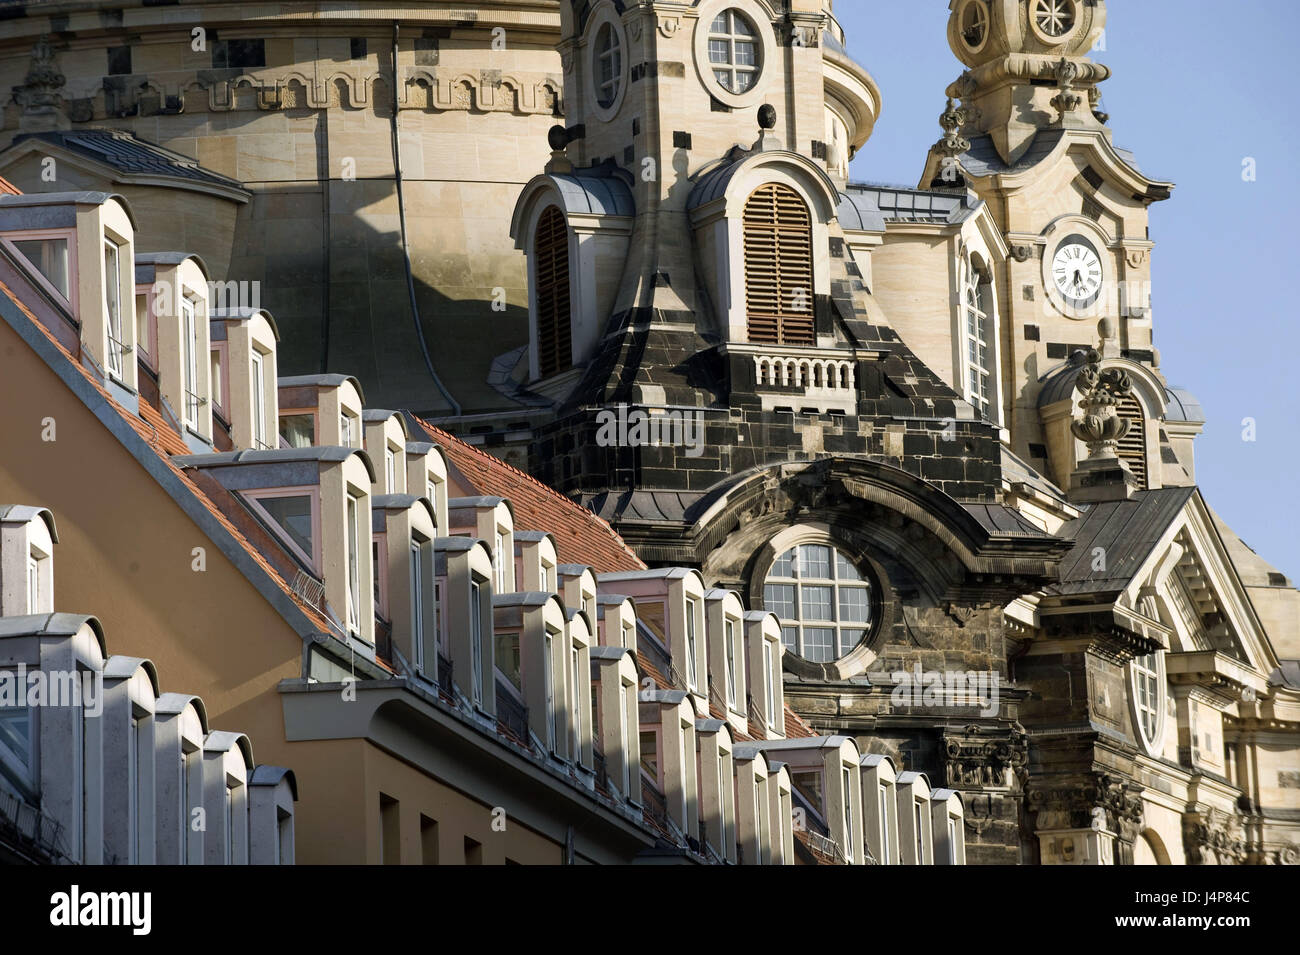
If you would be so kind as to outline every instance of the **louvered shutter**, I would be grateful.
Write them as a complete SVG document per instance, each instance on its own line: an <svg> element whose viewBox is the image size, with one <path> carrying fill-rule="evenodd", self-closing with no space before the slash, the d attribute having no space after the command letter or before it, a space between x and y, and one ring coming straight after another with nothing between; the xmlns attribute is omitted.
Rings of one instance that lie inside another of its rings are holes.
<svg viewBox="0 0 1300 955"><path fill-rule="evenodd" d="M572 364L568 234L566 221L558 207L550 206L543 214L538 225L534 246L534 274L535 280L539 374L544 378L569 368Z"/></svg>
<svg viewBox="0 0 1300 955"><path fill-rule="evenodd" d="M1128 463L1130 469L1137 479L1139 488L1144 490L1148 488L1145 417L1140 403L1136 397L1130 395L1119 400L1116 408L1119 417L1131 423L1127 435L1118 442L1118 457Z"/></svg>
<svg viewBox="0 0 1300 955"><path fill-rule="evenodd" d="M789 186L772 183L759 187L747 201L744 213L745 270L749 340L754 343L811 346L816 344L813 305L813 268L811 215L804 200Z"/></svg>

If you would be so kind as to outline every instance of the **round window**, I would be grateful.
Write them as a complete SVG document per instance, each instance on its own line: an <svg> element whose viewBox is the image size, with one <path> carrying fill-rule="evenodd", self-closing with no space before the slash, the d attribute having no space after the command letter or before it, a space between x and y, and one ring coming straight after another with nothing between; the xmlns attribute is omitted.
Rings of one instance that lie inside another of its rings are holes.
<svg viewBox="0 0 1300 955"><path fill-rule="evenodd" d="M735 10L726 10L715 17L711 26L708 39L708 59L715 79L722 88L733 95L748 92L757 82L762 66L761 45L756 27L745 15Z"/></svg>
<svg viewBox="0 0 1300 955"><path fill-rule="evenodd" d="M1032 15L1032 22L1040 37L1050 41L1059 41L1072 31L1076 23L1076 13L1075 0L1035 0Z"/></svg>
<svg viewBox="0 0 1300 955"><path fill-rule="evenodd" d="M612 23L606 23L599 28L594 50L593 75L597 102L602 109L610 109L618 98L622 80L622 50L619 34Z"/></svg>
<svg viewBox="0 0 1300 955"><path fill-rule="evenodd" d="M776 614L781 623L783 644L792 652L812 662L825 663L845 657L865 639L872 623L874 603L871 582L843 552L828 544L801 544L782 553L772 564L764 583L764 609Z"/></svg>
<svg viewBox="0 0 1300 955"><path fill-rule="evenodd" d="M967 48L974 52L979 52L984 46L988 36L989 24L989 10L984 0L968 0L966 6L962 9L959 22L961 37Z"/></svg>

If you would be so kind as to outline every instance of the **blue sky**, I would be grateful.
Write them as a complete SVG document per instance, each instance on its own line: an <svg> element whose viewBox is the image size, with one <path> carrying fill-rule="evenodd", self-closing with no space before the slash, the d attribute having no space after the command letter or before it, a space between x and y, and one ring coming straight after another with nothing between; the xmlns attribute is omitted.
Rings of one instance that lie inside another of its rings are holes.
<svg viewBox="0 0 1300 955"><path fill-rule="evenodd" d="M1300 280L1300 188L1294 173L1300 93L1293 80L1294 38L1300 30L1300 5L1291 0L1128 0L1109 3L1105 49L1092 55L1114 71L1101 90L1117 145L1133 150L1145 174L1177 183L1172 199L1151 207L1154 331L1162 369L1172 384L1190 389L1204 405L1208 421L1196 445L1197 479L1209 503L1255 551L1300 582L1300 528L1292 508L1300 451L1295 372L1300 357L1299 312L1292 297ZM835 13L846 31L849 51L877 78L884 104L875 133L853 163L852 178L916 185L928 146L939 138L945 88L963 69L946 42L946 0L836 0ZM1243 160L1255 159L1258 180L1243 182ZM1256 441L1242 440L1245 418L1255 419Z"/></svg>

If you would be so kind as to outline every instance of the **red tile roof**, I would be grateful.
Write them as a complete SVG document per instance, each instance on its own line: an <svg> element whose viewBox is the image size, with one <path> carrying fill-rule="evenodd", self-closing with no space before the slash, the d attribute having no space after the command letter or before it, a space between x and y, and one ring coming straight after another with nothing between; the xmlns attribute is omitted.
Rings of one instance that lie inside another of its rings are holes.
<svg viewBox="0 0 1300 955"><path fill-rule="evenodd" d="M20 195L21 191L14 186L4 178L0 176L0 194Z"/></svg>
<svg viewBox="0 0 1300 955"><path fill-rule="evenodd" d="M99 380L87 371L81 363L27 307L4 282L0 281L0 292L17 306L100 395L146 443L160 459L268 575L300 608L322 632L338 632L322 612L292 590L289 584L221 511L213 501L199 489L183 470L171 462L170 455L174 453L186 454L190 451L181 438L152 407L142 402L140 406L145 420L131 413L118 403Z"/></svg>
<svg viewBox="0 0 1300 955"><path fill-rule="evenodd" d="M592 566L597 574L643 570L647 567L607 522L526 473L487 453L420 419L416 419L434 442L438 444L448 459L481 494L506 498L511 502L517 529L549 532L554 536L560 562Z"/></svg>

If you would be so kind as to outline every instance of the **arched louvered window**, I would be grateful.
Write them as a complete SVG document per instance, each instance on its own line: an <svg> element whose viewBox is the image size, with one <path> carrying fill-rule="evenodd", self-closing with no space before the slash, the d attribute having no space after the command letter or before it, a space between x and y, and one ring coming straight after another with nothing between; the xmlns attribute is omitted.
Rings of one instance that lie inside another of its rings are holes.
<svg viewBox="0 0 1300 955"><path fill-rule="evenodd" d="M1140 401L1131 394L1119 400L1117 410L1118 416L1130 422L1128 433L1118 442L1118 457L1128 463L1130 469L1138 480L1138 487L1144 490L1149 487L1146 448L1146 439L1145 416Z"/></svg>
<svg viewBox="0 0 1300 955"><path fill-rule="evenodd" d="M544 211L538 224L534 245L534 284L535 288L539 376L544 378L567 369L572 366L568 231L565 217L558 207L550 206Z"/></svg>
<svg viewBox="0 0 1300 955"><path fill-rule="evenodd" d="M756 343L809 346L815 345L812 236L812 221L808 206L796 191L784 184L770 183L758 188L749 198L744 209L744 239L745 273L749 341Z"/></svg>

